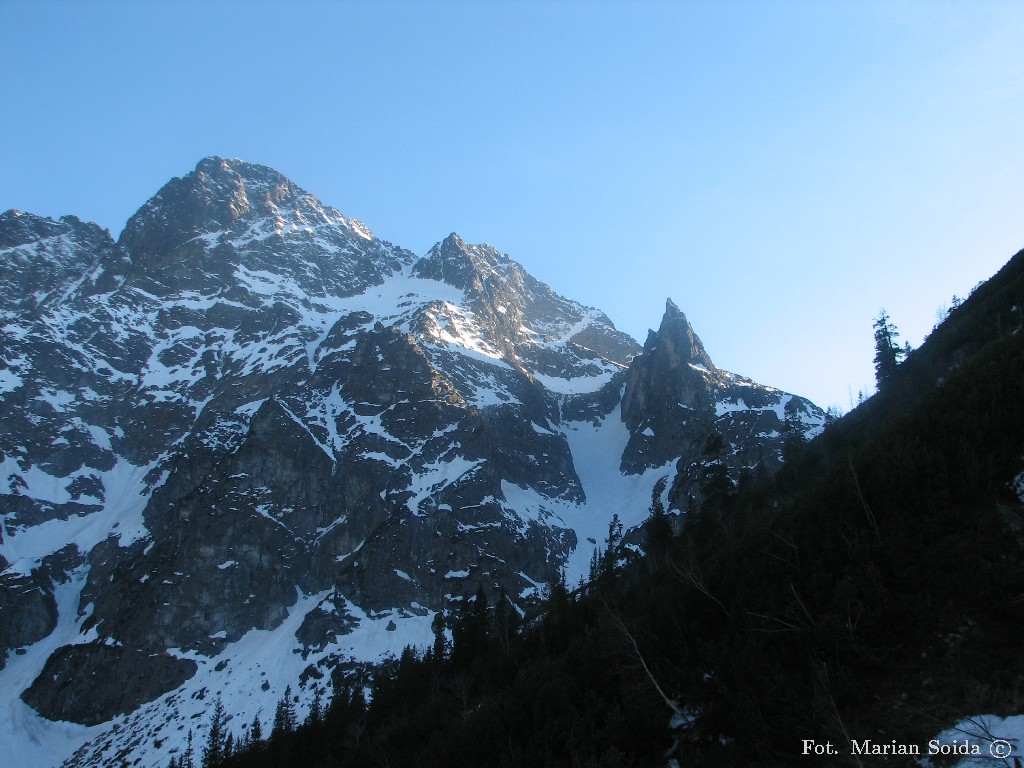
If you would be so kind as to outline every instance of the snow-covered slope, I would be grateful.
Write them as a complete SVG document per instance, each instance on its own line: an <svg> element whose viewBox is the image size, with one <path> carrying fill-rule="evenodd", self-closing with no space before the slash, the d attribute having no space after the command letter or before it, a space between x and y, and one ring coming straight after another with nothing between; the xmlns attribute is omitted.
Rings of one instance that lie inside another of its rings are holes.
<svg viewBox="0 0 1024 768"><path fill-rule="evenodd" d="M728 471L779 464L784 424L806 435L820 428L823 413L806 401L715 369L674 304L644 350L600 312L558 295L491 246L466 244L454 233L421 258L392 246L266 167L212 157L168 184L133 217L117 243L94 225L9 212L0 217L0 409L0 663L0 761L14 766L107 765L121 758L159 767L193 735L200 740L214 699L221 697L237 733L257 715L267 719L288 684L300 696L300 715L318 692L329 698L331 669L430 642L435 621L480 587L523 608L563 567L571 583L582 576L614 513L629 527L642 523L656 485L666 502L699 493L700 448L712 430L725 437Z"/></svg>

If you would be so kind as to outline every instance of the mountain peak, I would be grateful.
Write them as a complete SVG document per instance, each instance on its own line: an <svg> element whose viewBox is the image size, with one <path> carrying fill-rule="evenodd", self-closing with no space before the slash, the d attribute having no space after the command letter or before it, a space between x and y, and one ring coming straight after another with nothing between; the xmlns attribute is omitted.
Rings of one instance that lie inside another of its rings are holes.
<svg viewBox="0 0 1024 768"><path fill-rule="evenodd" d="M182 242L197 235L228 228L235 220L250 214L273 215L282 205L308 195L280 173L268 167L216 157L207 157L200 161L192 172L181 178L175 178L166 184L132 216L121 236L121 243L133 249L148 250L148 240L158 237L163 248L174 241Z"/></svg>
<svg viewBox="0 0 1024 768"><path fill-rule="evenodd" d="M470 288L475 280L479 282L483 277L509 263L509 260L490 245L476 245L466 243L458 234L453 232L442 241L434 246L414 267L415 276L439 280L464 290Z"/></svg>
<svg viewBox="0 0 1024 768"><path fill-rule="evenodd" d="M146 264L151 257L172 252L200 236L230 230L240 220L260 218L271 220L279 219L288 210L301 211L304 219L316 222L330 218L334 211L327 212L317 200L274 169L240 160L210 156L199 161L194 170L182 177L171 179L130 218L118 243L141 259L140 264Z"/></svg>
<svg viewBox="0 0 1024 768"><path fill-rule="evenodd" d="M57 235L68 229L60 223L49 218L12 209L0 214L0 248L7 249L34 242L43 238Z"/></svg>
<svg viewBox="0 0 1024 768"><path fill-rule="evenodd" d="M195 176L209 185L219 182L236 183L240 181L250 193L261 187L277 187L288 188L293 191L305 194L280 172L268 166L251 163L238 159L225 159L214 155L199 160L194 171L184 178Z"/></svg>
<svg viewBox="0 0 1024 768"><path fill-rule="evenodd" d="M197 164L195 170L197 172L213 172L224 169L229 168L231 164L237 164L241 162L239 159L225 159L215 155L211 155L201 159Z"/></svg>
<svg viewBox="0 0 1024 768"><path fill-rule="evenodd" d="M85 222L75 216L63 216L58 220L20 211L10 210L0 215L0 250L4 251L4 269L0 277L0 307L10 308L33 309L46 301L62 301L72 289L88 292L113 285L127 268L127 258L115 245L108 232L92 222Z"/></svg>
<svg viewBox="0 0 1024 768"><path fill-rule="evenodd" d="M201 159L192 171L167 183L131 217L118 242L133 258L132 282L157 296L183 289L204 291L226 289L236 284L235 272L241 265L296 280L312 295L348 295L366 285L379 283L384 275L400 268L412 255L378 241L364 224L347 218L270 167L214 156Z"/></svg>
<svg viewBox="0 0 1024 768"><path fill-rule="evenodd" d="M693 364L700 365L710 370L716 370L702 343L684 314L670 297L666 302L666 308L658 332L649 336L645 344L645 350L653 350L658 348L673 361L673 366L680 364Z"/></svg>

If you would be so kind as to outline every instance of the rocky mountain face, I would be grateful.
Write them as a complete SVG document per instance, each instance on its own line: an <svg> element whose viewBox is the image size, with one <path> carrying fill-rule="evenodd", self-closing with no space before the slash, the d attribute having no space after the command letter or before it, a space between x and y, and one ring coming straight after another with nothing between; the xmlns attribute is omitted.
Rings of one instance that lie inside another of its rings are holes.
<svg viewBox="0 0 1024 768"><path fill-rule="evenodd" d="M576 582L616 513L629 528L643 522L655 491L680 510L700 498L700 472L710 434L730 475L779 465L785 432L807 438L821 429L825 415L805 400L716 369L684 315L670 301L660 327L642 348L601 313L557 294L489 245L469 245L453 234L420 257L383 241L269 168L211 157L160 190L128 223L119 240L71 216L55 221L12 210L0 216L0 466L0 760L9 765L166 765L220 696L234 727L268 715L288 684L299 693L300 713L318 691L329 694L330 669L431 642L432 628L479 588L524 609L561 568Z"/></svg>
<svg viewBox="0 0 1024 768"><path fill-rule="evenodd" d="M676 508L686 508L701 499L701 468L710 461L722 461L734 479L745 470L774 470L781 459L780 442L788 438L802 440L808 433L807 424L821 424L821 410L806 399L767 388L741 376L716 368L684 315L669 298L659 331L650 333L641 354L632 360L621 402L622 419L631 434L622 457L623 471L634 472L675 460L676 472L669 496Z"/></svg>

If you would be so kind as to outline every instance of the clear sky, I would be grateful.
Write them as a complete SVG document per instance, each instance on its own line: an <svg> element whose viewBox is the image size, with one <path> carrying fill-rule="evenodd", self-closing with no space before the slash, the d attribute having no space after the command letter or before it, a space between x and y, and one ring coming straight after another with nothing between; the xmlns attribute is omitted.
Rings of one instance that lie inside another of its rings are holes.
<svg viewBox="0 0 1024 768"><path fill-rule="evenodd" d="M274 167L325 202L368 224L378 236L421 254L453 230L472 242L490 242L561 293L605 311L619 327L643 341L670 296L686 313L718 366L843 409L873 382L871 320L884 306L906 339L916 346L936 321L936 309L990 276L1024 244L1024 2L485 2L63 2L0 0L0 207L94 220L117 236L130 215L169 178L186 174L204 155L235 157Z"/></svg>

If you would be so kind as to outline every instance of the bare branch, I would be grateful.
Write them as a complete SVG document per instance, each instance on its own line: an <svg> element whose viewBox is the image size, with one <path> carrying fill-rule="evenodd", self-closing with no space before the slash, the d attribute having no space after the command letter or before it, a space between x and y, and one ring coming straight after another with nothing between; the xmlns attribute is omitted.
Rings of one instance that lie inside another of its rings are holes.
<svg viewBox="0 0 1024 768"><path fill-rule="evenodd" d="M855 493L858 499L861 503L870 526L878 542L881 543L880 531L875 517L863 494L859 483L859 479L851 458L848 458L849 466L853 480Z"/></svg>
<svg viewBox="0 0 1024 768"><path fill-rule="evenodd" d="M678 577L716 603L728 617L731 614L725 604L712 594L706 585L700 573L696 569L680 563L671 567Z"/></svg>
<svg viewBox="0 0 1024 768"><path fill-rule="evenodd" d="M648 666L644 657L639 648L635 638L616 611L612 610L606 602L605 604L614 626L622 633L629 643L644 672L654 687L660 697L673 713L679 717L683 717L683 712L675 702L667 696Z"/></svg>

